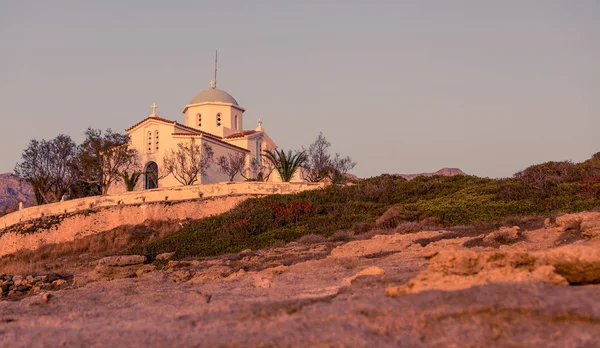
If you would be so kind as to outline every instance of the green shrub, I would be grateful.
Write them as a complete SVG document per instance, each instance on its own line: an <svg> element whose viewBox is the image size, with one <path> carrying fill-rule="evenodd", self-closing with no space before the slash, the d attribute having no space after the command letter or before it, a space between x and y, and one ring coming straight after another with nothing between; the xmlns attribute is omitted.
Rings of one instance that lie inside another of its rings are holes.
<svg viewBox="0 0 600 348"><path fill-rule="evenodd" d="M529 168L512 178L498 180L461 175L450 177L439 176L421 177L408 181L401 177L388 174L360 181L357 185L348 187L333 185L323 189L291 195L277 195L247 200L229 212L190 223L184 229L136 248L130 252L144 253L152 257L160 253L175 251L178 258L193 256L211 256L227 253L235 253L249 248L253 250L296 240L306 235L330 237L340 230L353 231L358 234L367 233L376 227L375 221L392 206L402 207L384 227L393 228L399 223L416 222L406 231L410 231L428 221L435 221L436 225L447 227L480 223L496 223L513 216L539 216L588 210L600 206L600 178L587 176L580 173L597 174L600 160L591 160L577 165L566 162L551 162ZM550 172L553 178L541 178L534 175Z"/></svg>

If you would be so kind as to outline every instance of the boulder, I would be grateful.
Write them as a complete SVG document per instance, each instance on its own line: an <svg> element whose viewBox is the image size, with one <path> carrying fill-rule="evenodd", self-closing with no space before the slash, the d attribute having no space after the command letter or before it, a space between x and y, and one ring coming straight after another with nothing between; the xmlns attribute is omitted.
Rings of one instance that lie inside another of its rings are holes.
<svg viewBox="0 0 600 348"><path fill-rule="evenodd" d="M496 242L503 244L508 244L517 241L519 237L518 231L521 229L517 226L515 226L510 228L506 227L502 227L498 230L491 233L484 237L483 241L487 243L491 243Z"/></svg>
<svg viewBox="0 0 600 348"><path fill-rule="evenodd" d="M121 255L117 256L111 256L100 259L98 262L99 265L110 266L126 266L140 264L144 263L146 261L146 257L141 255Z"/></svg>
<svg viewBox="0 0 600 348"><path fill-rule="evenodd" d="M354 275L350 277L346 278L342 281L342 284L346 286L350 286L354 280L360 277L366 276L370 276L383 275L385 272L382 268L374 266L373 266L362 270Z"/></svg>
<svg viewBox="0 0 600 348"><path fill-rule="evenodd" d="M156 270L156 266L155 266L151 264L147 264L142 266L135 271L136 276L138 277L142 277L142 276L155 270Z"/></svg>

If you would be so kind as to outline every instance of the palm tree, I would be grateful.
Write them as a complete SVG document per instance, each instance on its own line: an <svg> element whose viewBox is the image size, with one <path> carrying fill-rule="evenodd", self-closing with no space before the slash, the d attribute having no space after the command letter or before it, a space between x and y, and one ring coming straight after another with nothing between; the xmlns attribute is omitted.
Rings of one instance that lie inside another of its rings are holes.
<svg viewBox="0 0 600 348"><path fill-rule="evenodd" d="M121 173L121 177L126 187L127 192L128 191L133 191L142 173L137 171L133 171L130 176L127 172L125 172Z"/></svg>
<svg viewBox="0 0 600 348"><path fill-rule="evenodd" d="M297 171L302 165L306 160L306 155L304 151L300 152L296 151L294 154L290 149L287 154L282 150L274 150L274 152L266 149L264 156L273 166L280 176L282 181L287 182L291 181L291 180Z"/></svg>

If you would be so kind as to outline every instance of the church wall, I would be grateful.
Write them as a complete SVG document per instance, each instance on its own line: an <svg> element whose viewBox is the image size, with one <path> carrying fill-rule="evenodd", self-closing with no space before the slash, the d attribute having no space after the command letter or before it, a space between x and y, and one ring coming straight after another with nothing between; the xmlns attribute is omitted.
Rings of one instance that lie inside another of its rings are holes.
<svg viewBox="0 0 600 348"><path fill-rule="evenodd" d="M151 122L130 132L131 144L138 152L139 158L140 169L143 173L150 162L155 162L159 170L159 175L164 174L162 166L164 155L176 147L180 141L189 140L189 138L173 137L174 125L158 122ZM171 175L158 181L159 187L167 187L180 185L172 175ZM124 192L125 188L123 184L116 184L109 191L110 194ZM145 187L145 174L141 175L135 190L143 190Z"/></svg>
<svg viewBox="0 0 600 348"><path fill-rule="evenodd" d="M201 178L201 183L206 184L222 182L228 182L229 180L228 175L220 173L218 165L215 163L213 163L207 171L207 175ZM235 150L228 147L224 146L219 143L210 141L204 137L202 141L207 143L212 147L214 154L213 162L216 162L220 156L227 156L230 154L237 154L241 153L248 154L240 150ZM234 181L242 181L244 180L242 176L238 174L234 179Z"/></svg>
<svg viewBox="0 0 600 348"><path fill-rule="evenodd" d="M189 107L186 111L185 116L186 125L203 131L223 137L241 130L243 126L243 120L242 111L239 110L229 105L223 104L211 104L213 103ZM236 131L234 123L236 114L238 117L238 121L240 125L240 129ZM217 126L217 114L221 113L221 126ZM198 125L198 114L201 114L202 121L200 128Z"/></svg>

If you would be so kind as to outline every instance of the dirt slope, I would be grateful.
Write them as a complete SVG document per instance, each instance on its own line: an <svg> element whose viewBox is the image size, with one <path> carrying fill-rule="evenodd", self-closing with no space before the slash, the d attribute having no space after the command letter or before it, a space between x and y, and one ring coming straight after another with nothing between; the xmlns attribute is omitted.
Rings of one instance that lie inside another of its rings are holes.
<svg viewBox="0 0 600 348"><path fill-rule="evenodd" d="M0 342L16 347L72 346L77 347L102 346L157 347L170 346L378 346L387 347L506 346L591 347L596 345L600 320L600 213L583 213L564 216L538 230L504 229L477 236L460 236L442 231L425 231L407 234L392 233L361 240L294 243L270 249L196 260L168 261L168 255L152 264L140 264L143 257L111 258L90 262L89 267L72 278L20 300L0 302Z"/></svg>

